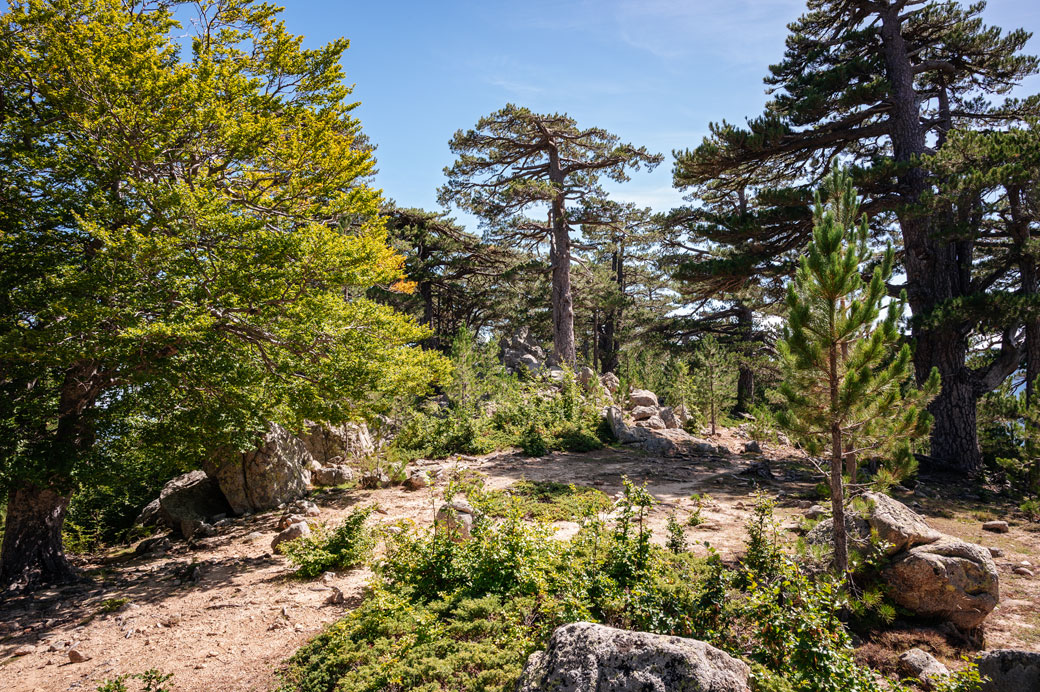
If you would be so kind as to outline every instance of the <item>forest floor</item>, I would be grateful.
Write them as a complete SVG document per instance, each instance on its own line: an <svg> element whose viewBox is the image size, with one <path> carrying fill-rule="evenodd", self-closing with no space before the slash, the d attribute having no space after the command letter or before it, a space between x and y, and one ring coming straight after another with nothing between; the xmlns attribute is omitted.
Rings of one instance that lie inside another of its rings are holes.
<svg viewBox="0 0 1040 692"><path fill-rule="evenodd" d="M280 511L235 519L216 536L190 545L180 541L164 556L137 556L128 548L81 559L91 582L14 597L0 602L0 690L7 692L94 690L106 679L154 668L174 675L167 687L178 692L261 692L278 686L277 669L290 654L361 601L370 572L359 569L326 581L294 579L284 558L269 554ZM818 475L792 450L766 444L762 455L736 454L660 459L624 447L582 454L557 453L537 459L506 453L426 463L449 471L467 469L485 474L487 488L504 488L521 479L591 485L611 495L620 491L623 477L646 483L658 502L649 519L657 541L663 543L668 514L676 510L683 519L699 505L690 495L701 494L701 524L685 529L692 550L703 553L706 540L727 560L740 554L757 489L777 497L777 516L788 540L797 540L796 526L814 498ZM985 624L985 647L1040 650L1040 577L1013 575L1012 568L1025 562L1040 563L1040 525L1015 521L1009 507L981 501L985 488L952 486L926 477L914 492L898 491L895 496L921 513L939 531L1005 551L996 561L1001 577L1001 603ZM404 519L429 526L447 483L443 479L429 489L410 492L398 487L375 490L328 490L310 495L322 510L318 520L332 523L358 505L376 505L373 521L389 523ZM885 668L899 652L916 644L952 663L969 645L936 630L898 625L877 640L860 644L861 658ZM1012 528L1005 535L983 532L982 520L1008 518ZM716 441L735 451L745 442L733 431L724 431ZM768 458L774 479L754 473L753 462ZM574 522L559 522L557 536L567 538L578 530ZM325 604L335 585L346 595L346 604ZM90 660L71 663L66 649L71 643Z"/></svg>

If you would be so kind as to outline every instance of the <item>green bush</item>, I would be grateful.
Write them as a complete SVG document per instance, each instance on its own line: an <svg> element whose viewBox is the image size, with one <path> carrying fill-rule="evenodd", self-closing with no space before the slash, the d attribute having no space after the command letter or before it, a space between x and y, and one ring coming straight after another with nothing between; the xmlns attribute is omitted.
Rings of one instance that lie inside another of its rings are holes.
<svg viewBox="0 0 1040 692"><path fill-rule="evenodd" d="M337 527L330 528L321 525L309 536L302 537L283 544L282 548L289 562L295 566L297 575L306 578L316 577L329 570L348 569L362 565L371 557L374 541L370 530L365 526L365 522L372 512L371 506L352 510Z"/></svg>
<svg viewBox="0 0 1040 692"><path fill-rule="evenodd" d="M596 488L548 481L531 481L521 480L502 490L484 490L482 481L469 487L466 494L482 512L490 516L506 517L512 507L517 506L525 518L552 521L576 520L591 513L609 511L613 501L604 493Z"/></svg>
<svg viewBox="0 0 1040 692"><path fill-rule="evenodd" d="M736 571L727 568L716 553L700 559L674 544L675 553L652 545L646 518L653 501L646 489L626 481L609 524L591 504L583 510L579 533L567 543L554 540L546 523L525 521L525 506L535 489L489 501L475 477L453 481L452 491L466 490L484 507L506 503L504 522L479 514L470 539L462 542L445 530L419 530L388 536L386 558L378 564L372 595L363 605L292 656L285 674L283 692L358 692L374 690L475 691L513 689L528 653L543 647L552 631L563 623L585 620L628 629L699 638L738 656L750 656L754 674L752 684L759 692L881 692L871 672L854 662L849 637L839 616L850 603L841 582L805 571L783 554L776 541L771 503L762 500L749 526L748 556ZM971 687L954 687L946 692L968 692ZM559 489L541 488L549 497Z"/></svg>

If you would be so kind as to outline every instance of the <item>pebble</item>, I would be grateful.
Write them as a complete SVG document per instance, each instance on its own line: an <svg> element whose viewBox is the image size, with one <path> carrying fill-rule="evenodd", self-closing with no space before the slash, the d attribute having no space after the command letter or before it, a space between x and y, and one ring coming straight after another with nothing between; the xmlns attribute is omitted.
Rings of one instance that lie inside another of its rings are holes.
<svg viewBox="0 0 1040 692"><path fill-rule="evenodd" d="M77 647L72 647L74 648L69 649L68 654L70 662L74 663L78 663L85 662L90 660L90 656L80 651Z"/></svg>
<svg viewBox="0 0 1040 692"><path fill-rule="evenodd" d="M13 652L13 656L23 656L31 654L35 652L36 648L35 646L26 644L19 647Z"/></svg>

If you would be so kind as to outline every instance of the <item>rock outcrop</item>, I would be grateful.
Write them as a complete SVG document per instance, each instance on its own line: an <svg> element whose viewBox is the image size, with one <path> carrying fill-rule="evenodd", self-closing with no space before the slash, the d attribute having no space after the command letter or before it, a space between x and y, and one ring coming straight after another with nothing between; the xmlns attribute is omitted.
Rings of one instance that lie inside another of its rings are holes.
<svg viewBox="0 0 1040 692"><path fill-rule="evenodd" d="M659 423L660 417L656 415L647 420L658 419L651 425L657 425L656 429L640 424L630 425L626 422L624 413L618 407L607 407L604 414L616 439L623 444L636 444L649 453L657 456L670 457L688 455L712 455L717 452L714 445L693 436L681 429L668 428Z"/></svg>
<svg viewBox="0 0 1040 692"><path fill-rule="evenodd" d="M340 465L367 457L375 453L375 445L365 422L356 423L350 422L338 425L322 425L310 423L305 433L300 438L306 450L321 467Z"/></svg>
<svg viewBox="0 0 1040 692"><path fill-rule="evenodd" d="M177 477L168 482L160 492L158 513L160 521L169 528L179 533L190 540L201 527L211 521L213 517L228 513L231 508L216 483L201 470L196 470Z"/></svg>
<svg viewBox="0 0 1040 692"><path fill-rule="evenodd" d="M882 571L882 576L889 588L890 596L896 603L919 616L944 620L963 630L976 628L999 603L999 582L996 566L987 549L946 535L937 541L916 547L896 556L893 562Z"/></svg>
<svg viewBox="0 0 1040 692"><path fill-rule="evenodd" d="M646 690L680 690L684 692L748 692L750 670L747 664L700 640L617 629L591 623L579 622L562 626L555 630L545 651L531 654L517 688L517 692L640 692Z"/></svg>
<svg viewBox="0 0 1040 692"><path fill-rule="evenodd" d="M892 560L880 573L894 602L919 617L946 621L965 631L978 626L999 602L999 580L995 564L987 548L944 535L928 526L922 517L898 501L883 494L868 492L861 496L867 505L864 511L849 511L846 515L846 525L850 547L862 551L869 549L872 530L888 545L885 553ZM808 533L805 540L811 545L830 545L832 541L833 519L827 517Z"/></svg>
<svg viewBox="0 0 1040 692"><path fill-rule="evenodd" d="M271 509L304 496L311 481L310 464L313 459L302 441L280 426L273 424L257 449L246 453L225 453L210 459L205 465L206 473L215 479L234 512L241 514Z"/></svg>
<svg viewBox="0 0 1040 692"><path fill-rule="evenodd" d="M939 540L942 534L928 526L924 519L903 504L884 494L872 492L866 492L859 496L868 506L864 512L851 510L846 513L846 523L850 544L860 551L869 547L872 530L876 532L879 538L889 544L885 555L892 556L916 546L923 545ZM834 519L827 518L812 529L806 537L808 543L816 545L831 544Z"/></svg>
<svg viewBox="0 0 1040 692"><path fill-rule="evenodd" d="M1040 690L1040 652L1008 649L983 652L977 659L978 673L988 679L981 687L981 692L1023 692Z"/></svg>
<svg viewBox="0 0 1040 692"><path fill-rule="evenodd" d="M513 373L518 372L522 369L532 373L537 373L542 367L546 359L545 351L537 343L524 326L508 339L503 337L500 341L501 353L500 358L507 371Z"/></svg>

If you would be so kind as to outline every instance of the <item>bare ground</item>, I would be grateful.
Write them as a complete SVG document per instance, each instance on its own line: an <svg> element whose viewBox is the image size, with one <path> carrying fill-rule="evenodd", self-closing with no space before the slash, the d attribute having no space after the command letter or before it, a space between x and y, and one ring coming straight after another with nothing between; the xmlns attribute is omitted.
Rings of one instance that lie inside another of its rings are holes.
<svg viewBox="0 0 1040 692"><path fill-rule="evenodd" d="M92 579L89 583L6 598L0 604L0 690L7 692L94 690L104 679L154 668L175 675L170 684L179 692L261 692L277 687L277 669L291 653L361 600L370 574L364 569L338 575L328 583L293 579L284 558L269 554L278 511L233 520L218 536L190 545L180 542L164 557L135 556L129 549L83 559L82 566ZM597 487L612 495L620 490L623 476L647 484L659 503L649 522L662 542L667 515L676 510L683 516L697 508L691 494L709 494L702 502L702 525L685 529L689 541L700 552L706 540L728 560L742 550L745 525L759 489L778 497L780 523L793 528L802 514L819 478L791 450L767 446L764 455L721 454L717 456L658 459L633 450L612 448L585 454L556 454L532 460L507 453L440 463L436 466L474 469L486 475L489 487L503 488L520 479L572 482ZM1002 603L986 622L986 648L1040 649L1040 569L1040 527L1016 520L1007 508L980 500L978 488L958 489L926 480L918 492L896 494L943 532L1005 551L996 561L1001 573ZM318 520L333 523L357 503L377 505L373 519L384 524L407 518L422 526L430 523L445 485L443 480L430 489L410 492L400 488L325 491L310 496L322 510ZM907 628L863 645L865 659L890 659L895 650L918 644L949 660L965 649L945 644L934 631ZM1013 526L1007 535L982 532L982 519L1007 518ZM747 473L752 462L769 458L774 479ZM717 441L736 452L744 440L728 430ZM1018 576L1011 571L1024 561L1033 563L1037 576ZM72 664L66 649L71 642L90 660ZM332 585L347 596L346 604L327 605ZM565 539L577 530L574 523L560 522L558 536Z"/></svg>

